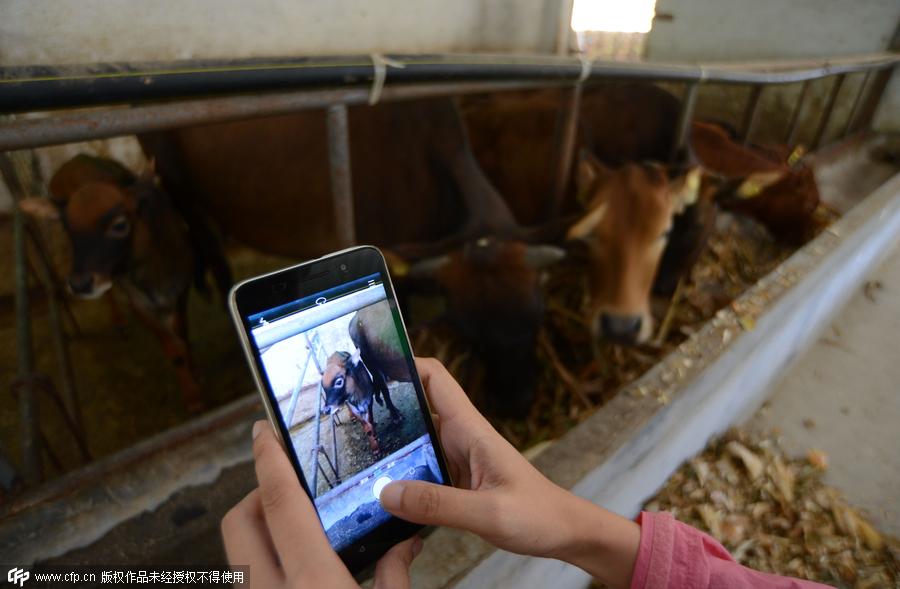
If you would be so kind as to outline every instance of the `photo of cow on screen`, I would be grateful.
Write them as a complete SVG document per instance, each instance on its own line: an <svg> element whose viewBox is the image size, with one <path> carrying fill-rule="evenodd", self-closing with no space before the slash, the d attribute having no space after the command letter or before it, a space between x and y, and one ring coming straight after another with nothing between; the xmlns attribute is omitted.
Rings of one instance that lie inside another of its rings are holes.
<svg viewBox="0 0 900 589"><path fill-rule="evenodd" d="M394 420L401 420L402 416L391 401L390 393L381 374L374 372L363 361L358 350L353 353L342 351L335 352L329 357L322 379L322 386L325 393L325 412L331 415L337 412L345 403L355 419L361 423L368 438L370 448L377 457L380 453L375 426L373 401L388 408Z"/></svg>
<svg viewBox="0 0 900 589"><path fill-rule="evenodd" d="M310 295L294 308L286 304L276 313L263 314L251 320L256 325L253 333L266 381L288 450L297 462L331 545L339 551L389 521L392 516L382 508L378 498L383 486L394 480L417 480L442 484L444 479L425 417L428 408L415 376L414 362L399 314L376 273L348 286L346 293L334 289Z"/></svg>

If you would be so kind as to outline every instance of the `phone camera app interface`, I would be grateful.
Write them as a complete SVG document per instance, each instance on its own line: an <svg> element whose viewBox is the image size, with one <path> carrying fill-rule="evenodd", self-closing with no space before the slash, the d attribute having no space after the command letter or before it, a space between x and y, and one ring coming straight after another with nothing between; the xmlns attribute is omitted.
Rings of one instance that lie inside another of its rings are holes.
<svg viewBox="0 0 900 589"><path fill-rule="evenodd" d="M377 500L381 489L395 479L414 479L439 483L443 482L410 370L411 354L402 332L399 315L388 301L380 274L374 274L249 317L251 334L257 347L274 402L300 464L328 538L336 551L348 546L390 519Z"/></svg>

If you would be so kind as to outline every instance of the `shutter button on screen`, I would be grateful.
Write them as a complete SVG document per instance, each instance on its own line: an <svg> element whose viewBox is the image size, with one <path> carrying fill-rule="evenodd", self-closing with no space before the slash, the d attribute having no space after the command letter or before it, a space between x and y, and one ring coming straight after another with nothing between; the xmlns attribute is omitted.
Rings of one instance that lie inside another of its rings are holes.
<svg viewBox="0 0 900 589"><path fill-rule="evenodd" d="M376 500L380 499L380 494L383 488L393 480L387 476L383 476L378 478L373 485L372 490L374 496Z"/></svg>

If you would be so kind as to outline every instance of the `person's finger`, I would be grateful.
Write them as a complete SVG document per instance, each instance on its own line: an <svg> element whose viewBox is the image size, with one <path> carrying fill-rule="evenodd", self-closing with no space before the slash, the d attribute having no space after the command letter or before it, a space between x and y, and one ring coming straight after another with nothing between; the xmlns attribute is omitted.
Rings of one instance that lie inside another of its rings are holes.
<svg viewBox="0 0 900 589"><path fill-rule="evenodd" d="M251 587L274 587L282 582L283 576L272 541L265 523L258 489L254 489L225 515L221 523L223 542L228 562L233 566L246 566L250 568L247 579Z"/></svg>
<svg viewBox="0 0 900 589"><path fill-rule="evenodd" d="M469 530L479 534L493 534L498 517L496 503L490 494L419 481L405 480L392 482L383 488L379 498L382 505L388 512L402 519L418 524L447 526Z"/></svg>
<svg viewBox="0 0 900 589"><path fill-rule="evenodd" d="M480 415L463 390L453 377L439 361L433 358L423 358L415 357L416 367L428 398L431 410L439 415L442 421L446 423L461 416Z"/></svg>
<svg viewBox="0 0 900 589"><path fill-rule="evenodd" d="M412 562L422 549L423 541L417 535L394 546L380 558L376 565L375 574L374 589L409 589L411 585L409 575L409 569Z"/></svg>
<svg viewBox="0 0 900 589"><path fill-rule="evenodd" d="M260 501L266 523L278 555L288 578L292 577L295 572L321 567L324 563L334 563L342 566L327 540L313 505L301 486L291 463L268 422L259 421L254 424L254 435L253 450L260 494Z"/></svg>

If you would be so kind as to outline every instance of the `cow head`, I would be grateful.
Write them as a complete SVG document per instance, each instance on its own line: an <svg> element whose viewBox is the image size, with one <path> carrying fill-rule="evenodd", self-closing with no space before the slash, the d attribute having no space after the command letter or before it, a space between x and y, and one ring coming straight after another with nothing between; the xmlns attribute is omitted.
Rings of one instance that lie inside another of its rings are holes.
<svg viewBox="0 0 900 589"><path fill-rule="evenodd" d="M536 374L535 351L544 308L541 281L542 270L560 260L565 254L560 248L544 245L530 245L521 238L483 236L463 243L445 254L424 259L412 264L409 269L410 279L426 278L435 280L446 296L449 317L461 335L469 344L484 367L485 402L493 413L504 415L523 415L530 406L534 397Z"/></svg>
<svg viewBox="0 0 900 589"><path fill-rule="evenodd" d="M348 371L348 365L351 355L346 352L339 351L333 353L328 359L321 381L325 396L325 404L324 411L328 414L334 414L348 398L348 382L351 377Z"/></svg>
<svg viewBox="0 0 900 589"><path fill-rule="evenodd" d="M646 342L653 334L653 321L650 312L651 289L673 222L673 216L695 200L699 183L699 173L695 168L673 181L662 166L652 163L628 164L616 169L607 167L587 153L582 153L579 163L577 183L582 200L587 203L587 213L569 229L568 238L585 243L589 261L589 324L594 337L629 344Z"/></svg>
<svg viewBox="0 0 900 589"><path fill-rule="evenodd" d="M72 245L72 264L68 285L72 293L83 298L97 298L111 287L114 279L125 271L137 244L147 242L146 229L140 224L143 206L159 190L153 179L152 167L137 179L123 167L111 161L87 156L77 156L61 167L50 181L50 198L26 198L19 205L30 216L61 220Z"/></svg>
<svg viewBox="0 0 900 589"><path fill-rule="evenodd" d="M791 150L783 146L762 147L741 145L724 127L713 123L693 122L691 130L692 152L711 178L715 178L720 184L718 200L724 208L753 218L766 227L777 240L796 245L802 244L815 234L818 224L814 214L819 204L819 194L813 170L807 165L801 148Z"/></svg>

